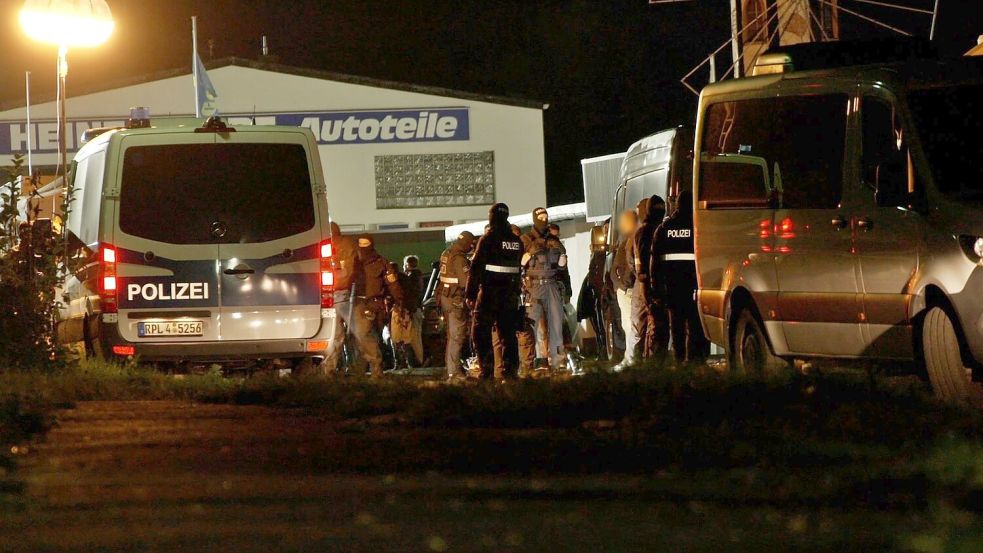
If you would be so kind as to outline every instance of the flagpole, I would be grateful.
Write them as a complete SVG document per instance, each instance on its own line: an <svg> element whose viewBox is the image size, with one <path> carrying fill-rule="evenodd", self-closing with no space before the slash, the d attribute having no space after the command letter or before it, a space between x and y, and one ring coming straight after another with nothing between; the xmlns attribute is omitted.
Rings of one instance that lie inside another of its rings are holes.
<svg viewBox="0 0 983 553"><path fill-rule="evenodd" d="M201 104L199 81L198 66L198 58L197 29L196 15L191 17L192 27L192 37L193 53L192 57L193 77L193 81L195 92L195 112L196 118L202 118L201 109L202 102Z"/></svg>
<svg viewBox="0 0 983 553"><path fill-rule="evenodd" d="M32 136L33 132L31 126L31 114L30 71L25 71L25 78L26 112L27 142L27 152L28 174L29 178L33 178L33 170L32 149L33 151Z"/></svg>

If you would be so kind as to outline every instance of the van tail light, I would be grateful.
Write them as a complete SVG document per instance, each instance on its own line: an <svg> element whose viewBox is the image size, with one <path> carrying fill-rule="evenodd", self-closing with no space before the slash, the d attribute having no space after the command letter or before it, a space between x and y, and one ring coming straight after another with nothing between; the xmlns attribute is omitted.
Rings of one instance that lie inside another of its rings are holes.
<svg viewBox="0 0 983 553"><path fill-rule="evenodd" d="M135 354L135 347L131 345L116 345L112 347L113 353L118 356L129 357L133 357Z"/></svg>
<svg viewBox="0 0 983 553"><path fill-rule="evenodd" d="M330 239L322 242L319 247L320 259L320 284L321 308L329 308L333 307L334 280L334 275L332 267L332 261L333 249Z"/></svg>
<svg viewBox="0 0 983 553"><path fill-rule="evenodd" d="M117 293L118 285L116 268L117 266L117 250L112 246L104 245L100 248L99 259L99 291L101 298L101 309L103 313L115 313L118 311L117 302Z"/></svg>

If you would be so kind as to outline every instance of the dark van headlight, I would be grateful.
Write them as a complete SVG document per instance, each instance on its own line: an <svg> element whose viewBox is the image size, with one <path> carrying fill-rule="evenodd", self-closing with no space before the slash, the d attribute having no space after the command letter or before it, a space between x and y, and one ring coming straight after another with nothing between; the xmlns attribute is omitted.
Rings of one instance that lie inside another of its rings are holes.
<svg viewBox="0 0 983 553"><path fill-rule="evenodd" d="M979 263L983 258L983 238L977 236L965 235L960 235L959 241L965 255L972 261Z"/></svg>

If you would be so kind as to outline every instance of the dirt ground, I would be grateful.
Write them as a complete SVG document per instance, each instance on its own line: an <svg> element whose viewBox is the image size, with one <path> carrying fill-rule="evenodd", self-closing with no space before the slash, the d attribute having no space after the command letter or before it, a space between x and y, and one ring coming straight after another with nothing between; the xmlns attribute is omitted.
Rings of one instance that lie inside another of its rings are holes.
<svg viewBox="0 0 983 553"><path fill-rule="evenodd" d="M893 550L898 525L919 526L919 515L833 510L818 506L721 503L663 494L658 483L669 475L471 475L457 471L406 470L427 462L427 432L350 426L296 411L258 407L158 401L150 402L84 402L59 414L59 424L22 459L19 472L28 486L22 496L3 505L0 544L3 551L619 551L766 551ZM419 457L409 464L379 462L380 455ZM501 435L501 447L508 447L509 435Z"/></svg>

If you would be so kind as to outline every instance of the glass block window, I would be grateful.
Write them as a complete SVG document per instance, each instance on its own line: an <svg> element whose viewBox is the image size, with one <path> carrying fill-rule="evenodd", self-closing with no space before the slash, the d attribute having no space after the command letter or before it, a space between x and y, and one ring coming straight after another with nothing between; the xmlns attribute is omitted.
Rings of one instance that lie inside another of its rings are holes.
<svg viewBox="0 0 983 553"><path fill-rule="evenodd" d="M375 156L375 167L376 209L388 209L487 205L495 202L494 151L465 153L392 155Z"/></svg>

